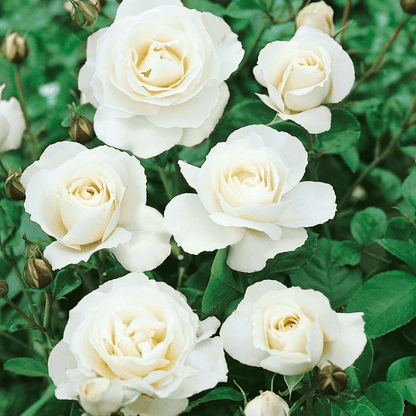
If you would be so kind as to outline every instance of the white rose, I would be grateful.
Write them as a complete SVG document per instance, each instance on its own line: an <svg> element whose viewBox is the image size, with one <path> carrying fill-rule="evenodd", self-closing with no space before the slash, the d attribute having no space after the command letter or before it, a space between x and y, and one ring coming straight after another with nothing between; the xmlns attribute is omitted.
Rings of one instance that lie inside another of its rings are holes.
<svg viewBox="0 0 416 416"><path fill-rule="evenodd" d="M63 339L52 351L48 362L49 374L57 388L55 394L58 399L79 400L86 411L97 416L107 415L121 408L125 415L158 416L174 416L184 410L188 403L187 398L206 389L213 388L218 382L226 381L227 368L220 337L211 338L221 323L213 316L201 322L187 303L183 295L166 284L149 279L142 273L131 273L123 277L106 283L84 297L70 313Z"/></svg>
<svg viewBox="0 0 416 416"><path fill-rule="evenodd" d="M317 134L329 130L331 125L331 111L322 103L338 103L349 93L354 82L354 66L349 56L335 40L321 31L308 26L301 26L290 41L277 41L270 43L260 52L257 65L254 69L254 74L258 82L268 90L268 95L257 94L265 104L276 111L278 116L283 120L291 120L302 126L310 133Z"/></svg>
<svg viewBox="0 0 416 416"><path fill-rule="evenodd" d="M327 298L321 293L310 289L304 290L298 287L289 288L277 281L265 280L248 287L245 296L236 309L224 322L220 334L224 344L224 349L235 359L245 364L264 368L273 372L285 375L299 375L310 371L316 366L323 367L332 363L344 369L353 364L363 350L366 343L362 313L337 313L333 311Z"/></svg>
<svg viewBox="0 0 416 416"><path fill-rule="evenodd" d="M26 190L25 210L30 214L32 220L40 225L44 232L57 239L46 248L44 254L54 269L61 268L67 265L88 260L92 253L104 248L109 249L126 269L133 271L151 270L163 262L170 252L170 235L166 230L163 223L163 216L153 208L146 206L146 178L143 167L135 157L123 152L104 146L89 150L76 142L59 142L48 147L40 158L23 172L21 182Z"/></svg>
<svg viewBox="0 0 416 416"><path fill-rule="evenodd" d="M209 13L203 13L185 8L179 0L124 0L119 6L114 23L109 28L101 29L88 38L87 61L79 73L79 89L86 94L88 101L98 108L93 122L96 134L106 144L130 151L140 157L146 158L154 156L178 144L189 146L197 145L211 133L222 114L229 97L229 91L224 81L236 70L244 53L238 38L223 20Z"/></svg>
<svg viewBox="0 0 416 416"><path fill-rule="evenodd" d="M23 113L19 101L13 97L9 101L1 100L2 93L6 85L4 84L0 86L0 153L19 148L22 140L23 134L26 128L26 125Z"/></svg>
<svg viewBox="0 0 416 416"><path fill-rule="evenodd" d="M267 391L262 393L248 403L244 410L245 416L287 416L290 414L290 410L288 404L278 395L271 391Z"/></svg>
<svg viewBox="0 0 416 416"><path fill-rule="evenodd" d="M307 163L307 154L301 142L295 137L262 125L255 125L242 128L232 133L225 143L220 143L211 149L204 164L199 168L180 161L182 173L189 184L196 190L198 194L183 194L172 199L165 209L165 224L179 245L188 253L197 254L203 251L210 251L230 246L226 263L233 269L245 272L260 271L266 264L266 260L280 253L294 250L304 244L308 235L304 228L322 223L333 217L336 211L335 194L332 187L328 184L312 182L299 182L304 174Z"/></svg>
<svg viewBox="0 0 416 416"><path fill-rule="evenodd" d="M322 0L321 1L312 3L300 10L296 18L296 25L298 28L302 26L310 26L319 30L333 37L335 34L335 29L333 21L333 17L334 13L333 9Z"/></svg>

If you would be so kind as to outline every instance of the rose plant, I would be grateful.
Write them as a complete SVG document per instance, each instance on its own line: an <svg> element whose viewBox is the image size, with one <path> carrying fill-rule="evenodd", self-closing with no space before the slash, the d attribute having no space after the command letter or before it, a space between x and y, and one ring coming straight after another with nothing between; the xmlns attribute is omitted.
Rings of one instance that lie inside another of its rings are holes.
<svg viewBox="0 0 416 416"><path fill-rule="evenodd" d="M282 120L292 120L306 129L309 133L318 134L329 130L331 125L331 113L324 103L337 103L344 99L350 91L355 80L353 62L349 56L335 40L320 30L307 26L301 26L290 41L277 41L269 43L260 52L254 74L257 81L268 90L268 95L257 94L260 99L268 106L273 109Z"/></svg>
<svg viewBox="0 0 416 416"><path fill-rule="evenodd" d="M92 415L100 416L115 412L122 408L123 415L175 416L187 407L187 398L200 391L214 387L219 381L226 381L227 367L220 337L210 338L216 331L220 323L214 316L201 321L188 305L184 296L166 284L149 279L142 273L131 273L123 277L106 283L83 298L71 312L62 340L52 351L48 363L50 375L57 388L56 395L58 399L79 400L84 409Z"/></svg>
<svg viewBox="0 0 416 416"><path fill-rule="evenodd" d="M211 133L222 114L229 97L229 91L224 81L236 70L243 56L243 50L235 35L223 20L209 13L203 13L185 8L179 0L157 0L145 2L138 0L124 0L118 9L115 21L109 28L102 29L89 37L87 51L87 61L79 73L79 88L97 109L94 120L94 126L97 136L108 145L131 151L137 156L145 158L157 155L177 144L192 146L201 142Z"/></svg>
<svg viewBox="0 0 416 416"><path fill-rule="evenodd" d="M221 328L220 335L223 341L225 350L235 359L247 365L261 367L279 374L288 375L299 375L310 371L316 366L323 367L331 363L344 369L352 365L362 352L367 341L364 331L363 313L337 313L333 311L327 298L321 293L310 289L304 290L298 287L287 287L278 281L264 280L248 287L244 297L236 309L226 320Z"/></svg>
<svg viewBox="0 0 416 416"><path fill-rule="evenodd" d="M8 100L1 100L2 93L6 85L4 84L0 86L0 153L19 148L22 140L23 134L26 128L26 124L19 101L13 97Z"/></svg>
<svg viewBox="0 0 416 416"><path fill-rule="evenodd" d="M37 222L46 233L56 239L45 249L45 256L54 269L82 261L87 261L94 252L105 248L110 250L127 270L136 271L149 270L159 265L170 253L169 234L163 224L163 217L157 210L146 205L146 178L143 167L136 158L120 151L104 146L89 150L75 142L61 142L49 146L38 160L26 169L22 174L21 181L26 190L25 210L31 215L32 221Z"/></svg>
<svg viewBox="0 0 416 416"><path fill-rule="evenodd" d="M333 217L336 210L334 190L328 184L312 182L299 182L304 174L307 161L307 154L301 142L296 138L284 132L278 132L268 126L254 125L242 128L232 133L225 143L219 143L211 149L202 167L198 168L184 162L180 162L181 170L189 185L196 190L198 194L182 194L172 199L167 206L165 212L165 224L179 245L188 253L196 254L230 246L227 261L228 266L235 270L249 272L261 270L266 265L266 260L280 253L294 250L304 244L308 237L305 228L322 223Z"/></svg>

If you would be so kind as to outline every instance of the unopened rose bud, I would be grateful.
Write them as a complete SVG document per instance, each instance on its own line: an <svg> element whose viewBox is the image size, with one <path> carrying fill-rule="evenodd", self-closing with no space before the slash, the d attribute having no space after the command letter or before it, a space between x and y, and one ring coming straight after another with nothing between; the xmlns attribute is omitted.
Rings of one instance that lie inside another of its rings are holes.
<svg viewBox="0 0 416 416"><path fill-rule="evenodd" d="M400 0L400 4L402 8L406 13L414 15L415 13L416 15L416 0Z"/></svg>
<svg viewBox="0 0 416 416"><path fill-rule="evenodd" d="M91 0L93 3L94 4L97 6L99 12L100 11L101 11L103 7L104 7L107 2L107 0Z"/></svg>
<svg viewBox="0 0 416 416"><path fill-rule="evenodd" d="M10 175L9 176L5 181L4 190L7 197L14 201L19 201L25 199L25 190L23 186L20 181L21 174L21 170Z"/></svg>
<svg viewBox="0 0 416 416"><path fill-rule="evenodd" d="M0 298L3 298L8 295L9 290L9 286L7 282L3 279L0 279Z"/></svg>
<svg viewBox="0 0 416 416"><path fill-rule="evenodd" d="M304 26L310 26L314 28L318 29L327 34L331 36L335 36L335 29L333 21L334 10L323 1L312 3L300 10L296 18L296 24L297 28Z"/></svg>
<svg viewBox="0 0 416 416"><path fill-rule="evenodd" d="M49 285L52 282L53 276L52 268L48 261L44 258L42 259L34 258L30 258L26 263L23 271L23 275L26 282L31 288L38 289L42 289Z"/></svg>
<svg viewBox="0 0 416 416"><path fill-rule="evenodd" d="M317 382L320 389L329 394L338 394L345 390L348 382L348 377L344 370L339 367L335 365L329 365L322 368L318 374L317 378Z"/></svg>
<svg viewBox="0 0 416 416"><path fill-rule="evenodd" d="M289 416L289 407L287 403L279 396L273 392L267 391L262 393L248 403L244 410L245 416Z"/></svg>
<svg viewBox="0 0 416 416"><path fill-rule="evenodd" d="M25 39L16 32L13 32L5 37L1 49L2 54L5 59L14 64L19 64L23 63L28 55L29 51L28 47L26 43Z"/></svg>
<svg viewBox="0 0 416 416"><path fill-rule="evenodd" d="M82 27L88 27L94 25L98 17L99 13L99 8L93 1L87 0L70 0L74 8L71 13L71 17L73 21Z"/></svg>
<svg viewBox="0 0 416 416"><path fill-rule="evenodd" d="M76 111L75 106L73 107L69 106L70 111L72 116L71 123L69 129L69 134L72 140L82 144L85 144L91 141L94 137L93 123L87 118L81 114Z"/></svg>

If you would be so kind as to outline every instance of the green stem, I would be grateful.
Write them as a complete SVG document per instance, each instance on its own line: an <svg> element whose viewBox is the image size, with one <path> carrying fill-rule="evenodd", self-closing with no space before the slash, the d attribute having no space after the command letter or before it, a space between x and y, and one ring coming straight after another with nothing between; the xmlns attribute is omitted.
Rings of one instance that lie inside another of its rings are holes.
<svg viewBox="0 0 416 416"><path fill-rule="evenodd" d="M9 175L8 171L7 170L1 160L0 161L0 168L3 172L5 176L6 179Z"/></svg>
<svg viewBox="0 0 416 416"><path fill-rule="evenodd" d="M352 3L352 0L347 0L345 4L345 5L342 18L341 27L342 28L344 28L347 23L348 18ZM343 45L344 43L344 38L345 30L342 30L340 41L340 44Z"/></svg>
<svg viewBox="0 0 416 416"><path fill-rule="evenodd" d="M33 348L28 344L17 339L8 333L8 332L0 330L0 336L2 336L6 338L9 341L13 342L26 350L30 349L33 352L37 354L40 358L44 359L45 357Z"/></svg>
<svg viewBox="0 0 416 416"><path fill-rule="evenodd" d="M379 256L366 249L363 249L363 253L381 262L388 264L392 263L391 262L382 257Z"/></svg>
<svg viewBox="0 0 416 416"><path fill-rule="evenodd" d="M26 130L28 134L30 151L31 151L32 157L35 161L38 157L39 151L39 144L36 137L33 132L31 126L31 122L28 113L26 101L22 82L21 73L21 68L18 64L14 66L15 83L18 93L19 98L23 113L26 124Z"/></svg>
<svg viewBox="0 0 416 416"><path fill-rule="evenodd" d="M396 143L407 128L409 119L413 116L413 114L416 109L416 96L415 94L413 101L408 110L403 120L399 129L386 147L383 152L375 156L373 160L361 173L354 182L349 188L341 200L338 206L338 210L340 210L348 200L350 196L353 191L371 171L375 166L385 159L389 155L393 148Z"/></svg>
<svg viewBox="0 0 416 416"><path fill-rule="evenodd" d="M44 327L51 343L53 342L54 338L51 327L52 307L52 292L50 288L48 288L45 292L45 306L44 323Z"/></svg>
<svg viewBox="0 0 416 416"><path fill-rule="evenodd" d="M169 200L172 200L174 196L173 188L171 180L167 177L165 170L160 167L158 167L158 169L159 175L164 187Z"/></svg>
<svg viewBox="0 0 416 416"><path fill-rule="evenodd" d="M286 3L289 14L289 18L292 20L295 20L295 15L293 7L291 0L286 0Z"/></svg>
<svg viewBox="0 0 416 416"><path fill-rule="evenodd" d="M16 312L26 320L29 325L35 329L39 330L43 332L45 328L37 324L34 319L26 315L7 295L3 297L3 298L9 306L13 308Z"/></svg>
<svg viewBox="0 0 416 416"><path fill-rule="evenodd" d="M346 101L349 97L355 93L355 92L362 84L367 78L379 69L383 59L385 55L391 47L397 38L399 34L404 27L411 16L407 16L407 15L403 13L402 17L396 28L394 32L387 43L379 54L375 62L371 66L371 67L367 69L361 77L356 83L348 95L344 98L340 104Z"/></svg>

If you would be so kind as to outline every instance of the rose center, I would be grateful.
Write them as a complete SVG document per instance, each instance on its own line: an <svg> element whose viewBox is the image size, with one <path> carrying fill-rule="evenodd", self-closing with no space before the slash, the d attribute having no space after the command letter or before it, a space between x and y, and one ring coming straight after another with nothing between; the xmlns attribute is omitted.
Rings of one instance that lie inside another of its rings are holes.
<svg viewBox="0 0 416 416"><path fill-rule="evenodd" d="M146 88L150 86L161 88L171 87L181 80L184 74L184 65L181 59L181 52L175 42L167 42L163 43L154 40L131 49L132 58L136 75Z"/></svg>
<svg viewBox="0 0 416 416"><path fill-rule="evenodd" d="M144 359L149 356L154 348L165 339L166 333L166 324L158 319L152 314L145 312L132 320L123 320L119 318L115 318L113 335L111 344L107 342L106 347L108 352L119 357L126 356L143 358Z"/></svg>
<svg viewBox="0 0 416 416"><path fill-rule="evenodd" d="M70 201L74 204L79 206L94 207L102 205L110 200L110 193L104 180L100 177L91 178L89 177L82 177L80 178L76 178L67 184L62 196Z"/></svg>

